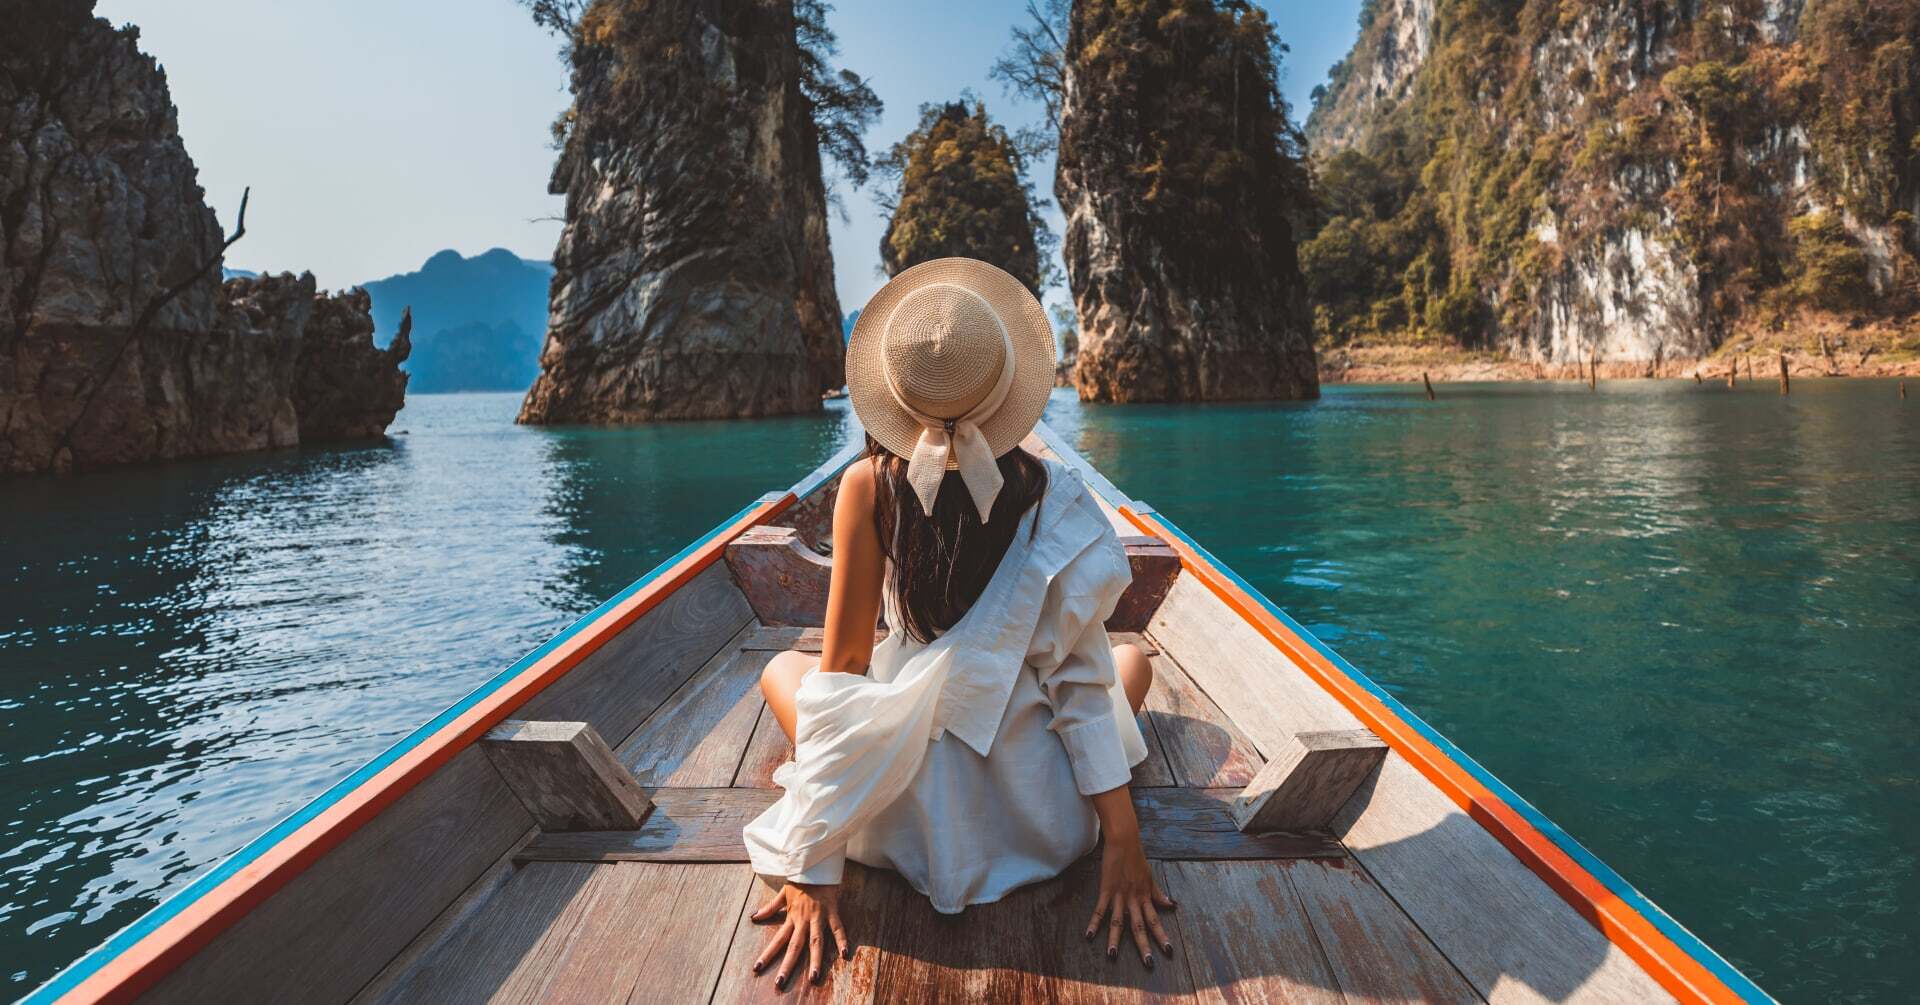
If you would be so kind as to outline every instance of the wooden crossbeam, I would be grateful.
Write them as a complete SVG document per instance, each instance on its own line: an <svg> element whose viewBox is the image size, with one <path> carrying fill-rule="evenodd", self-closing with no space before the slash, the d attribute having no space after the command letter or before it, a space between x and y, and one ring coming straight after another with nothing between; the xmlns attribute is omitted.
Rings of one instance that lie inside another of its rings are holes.
<svg viewBox="0 0 1920 1005"><path fill-rule="evenodd" d="M823 625L831 573L831 561L808 546L801 533L790 527L764 526L749 529L727 546L725 557L730 571L762 624L769 627L815 627ZM1109 632L1137 633L1144 630L1182 568L1177 552L1156 538L1144 536L1122 537L1133 578L1105 626Z"/></svg>
<svg viewBox="0 0 1920 1005"><path fill-rule="evenodd" d="M595 729L585 722L506 720L483 736L482 747L492 764L543 832L630 830L641 827L653 805L635 778L618 760Z"/></svg>
<svg viewBox="0 0 1920 1005"><path fill-rule="evenodd" d="M1375 770L1387 754L1387 745L1368 729L1341 730L1295 733L1291 742L1260 770L1233 804L1233 816L1240 830L1247 832L1324 830L1366 778Z"/></svg>

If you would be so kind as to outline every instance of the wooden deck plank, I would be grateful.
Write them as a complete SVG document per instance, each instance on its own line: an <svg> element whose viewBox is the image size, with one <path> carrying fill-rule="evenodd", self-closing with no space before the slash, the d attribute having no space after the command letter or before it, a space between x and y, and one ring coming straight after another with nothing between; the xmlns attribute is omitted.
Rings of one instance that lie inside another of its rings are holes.
<svg viewBox="0 0 1920 1005"><path fill-rule="evenodd" d="M1400 756L1391 752L1374 779L1364 785L1335 823L1335 831L1376 881L1489 1002L1666 1002L1674 999L1654 980Z"/></svg>
<svg viewBox="0 0 1920 1005"><path fill-rule="evenodd" d="M774 772L792 756L792 744L763 701L760 714L732 782L737 787L772 789L776 787L772 777Z"/></svg>
<svg viewBox="0 0 1920 1005"><path fill-rule="evenodd" d="M517 861L575 861L746 862L740 829L775 800L780 791L766 788L661 788L654 791L655 810L639 830L539 834L516 853ZM1341 858L1345 853L1337 841L1327 834L1244 834L1237 829L1231 814L1231 801L1238 789L1142 788L1133 793L1142 839L1150 859L1224 859Z"/></svg>
<svg viewBox="0 0 1920 1005"><path fill-rule="evenodd" d="M1182 906L1176 913L1182 928L1181 952L1198 1002L1278 1002L1338 1005L1346 1001L1287 876L1284 862L1239 862L1165 862L1166 892Z"/></svg>
<svg viewBox="0 0 1920 1005"><path fill-rule="evenodd" d="M534 1000L525 990L538 988L550 972L561 946L581 916L574 908L589 899L588 882L596 866L574 863L538 863L520 868L481 911L432 952L378 1001L389 1003L459 1003L516 999L508 994L509 988L522 991L518 1000Z"/></svg>
<svg viewBox="0 0 1920 1005"><path fill-rule="evenodd" d="M1349 1003L1477 1003L1483 1000L1437 948L1357 864L1350 861L1294 861L1283 865L1342 992Z"/></svg>
<svg viewBox="0 0 1920 1005"><path fill-rule="evenodd" d="M1297 732L1354 729L1362 727L1357 718L1297 668L1279 650L1193 576L1178 577L1148 632L1264 758L1272 758Z"/></svg>
<svg viewBox="0 0 1920 1005"><path fill-rule="evenodd" d="M740 641L740 649L784 651L789 649L808 653L818 653L823 650L824 630L818 627L780 627L756 626ZM1159 653L1158 645L1141 632L1108 632L1111 645L1130 643L1140 646L1149 656ZM886 631L880 629L875 635L876 643L886 637Z"/></svg>
<svg viewBox="0 0 1920 1005"><path fill-rule="evenodd" d="M975 905L959 916L942 916L889 873L875 879L897 887L906 903L894 905L883 928L873 936L882 952L873 980L876 1001L1042 1001L1068 1003L1165 1001L1187 996L1192 977L1178 959L1168 960L1156 949L1156 967L1148 970L1129 946L1114 960L1104 954L1104 943L1082 938L1098 895L1098 864L1091 856L1075 864L1054 880L1020 888L995 904ZM1186 943L1175 911L1167 917L1171 937Z"/></svg>
<svg viewBox="0 0 1920 1005"><path fill-rule="evenodd" d="M627 863L596 868L589 884L594 894L539 994L538 1000L566 1003L697 1002L710 994L731 940L731 923L751 883L751 869L735 865Z"/></svg>
<svg viewBox="0 0 1920 1005"><path fill-rule="evenodd" d="M1175 786L1177 782L1170 765L1161 736L1151 716L1144 711L1135 717L1147 747L1147 756L1142 762L1134 766L1130 785L1136 789Z"/></svg>
<svg viewBox="0 0 1920 1005"><path fill-rule="evenodd" d="M717 562L678 589L653 610L588 657L515 713L517 718L588 722L611 743L626 737L751 620L751 610L722 563Z"/></svg>
<svg viewBox="0 0 1920 1005"><path fill-rule="evenodd" d="M1144 703L1148 717L1153 723L1171 767L1174 784L1192 787L1245 787L1265 761L1220 708L1197 687L1175 658L1164 653L1152 658L1156 680Z"/></svg>
<svg viewBox="0 0 1920 1005"><path fill-rule="evenodd" d="M438 916L397 956L386 965L353 999L355 1005L390 1000L395 988L428 956L487 908L492 898L504 888L519 868L512 859L513 852L535 836L538 830L530 830L513 850L504 855Z"/></svg>
<svg viewBox="0 0 1920 1005"><path fill-rule="evenodd" d="M643 786L709 787L730 785L764 703L758 689L759 675L775 654L765 651L735 651L715 657L719 664L702 670L686 682L622 744L616 754Z"/></svg>

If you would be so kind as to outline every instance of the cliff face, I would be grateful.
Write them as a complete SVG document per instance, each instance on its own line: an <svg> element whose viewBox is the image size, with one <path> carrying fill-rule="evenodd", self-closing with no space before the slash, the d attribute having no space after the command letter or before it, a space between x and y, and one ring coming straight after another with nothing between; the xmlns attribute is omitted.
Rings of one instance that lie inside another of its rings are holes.
<svg viewBox="0 0 1920 1005"><path fill-rule="evenodd" d="M238 281L223 290L215 262L224 239L179 136L164 76L151 58L138 52L136 29L114 30L82 0L10 0L0 8L0 183L0 474L53 470L293 445L300 439L301 418L292 386L304 358L303 335L316 303L312 277Z"/></svg>
<svg viewBox="0 0 1920 1005"><path fill-rule="evenodd" d="M551 188L566 195L567 223L556 250L542 372L527 396L519 421L534 423L609 422L764 415L818 409L822 391L844 383L839 304L833 287L818 139L799 85L800 65L791 0L766 0L720 5L688 0L600 0L581 18L571 49L574 102Z"/></svg>
<svg viewBox="0 0 1920 1005"><path fill-rule="evenodd" d="M1319 392L1311 329L1288 215L1304 208L1308 194L1283 101L1275 90L1275 38L1263 12L1199 0L1084 0L1073 5L1065 48L1056 194L1067 220L1063 251L1080 330L1075 381L1082 399L1116 401L1167 401L1313 397Z"/></svg>
<svg viewBox="0 0 1920 1005"><path fill-rule="evenodd" d="M1571 5L1545 0L1492 4L1457 0L1381 0L1307 123L1328 217L1301 253L1324 330L1337 341L1367 334L1427 333L1545 363L1657 360L1705 355L1720 344L1741 315L1783 319L1800 309L1882 316L1914 307L1920 208L1920 8L1906 0L1746 0L1708 6L1607 0Z"/></svg>

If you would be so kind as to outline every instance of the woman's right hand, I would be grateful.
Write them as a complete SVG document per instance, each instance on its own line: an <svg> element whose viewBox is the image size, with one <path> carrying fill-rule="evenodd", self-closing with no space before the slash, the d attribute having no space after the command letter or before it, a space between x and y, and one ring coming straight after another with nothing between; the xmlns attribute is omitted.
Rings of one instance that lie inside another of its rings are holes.
<svg viewBox="0 0 1920 1005"><path fill-rule="evenodd" d="M853 949L838 912L839 885L810 885L788 882L751 916L755 923L767 922L783 911L787 917L751 968L756 975L764 972L776 957L782 957L775 978L776 988L784 991L798 966L803 948L806 952L809 981L819 984L826 969L825 935L830 931L843 959L851 959Z"/></svg>

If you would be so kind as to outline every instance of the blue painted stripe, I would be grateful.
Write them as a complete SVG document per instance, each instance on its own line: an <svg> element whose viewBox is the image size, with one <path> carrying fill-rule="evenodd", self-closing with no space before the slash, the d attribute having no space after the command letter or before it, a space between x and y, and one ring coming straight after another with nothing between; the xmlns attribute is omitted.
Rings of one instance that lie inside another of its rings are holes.
<svg viewBox="0 0 1920 1005"><path fill-rule="evenodd" d="M379 755L170 897L20 1001L25 1005L43 1005L59 998L261 856L457 718L515 680L529 668L666 573L683 560L728 531L766 501L786 495L780 491L749 504L611 598Z"/></svg>
<svg viewBox="0 0 1920 1005"><path fill-rule="evenodd" d="M1282 609L1160 513L1155 515L1157 521L1313 648L1507 804L1615 894L1739 996L1748 1001L1771 1003L1775 999L1665 912L1540 811L1287 614Z"/></svg>

